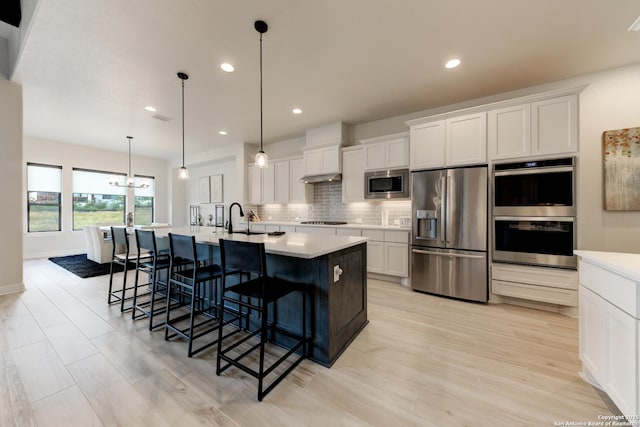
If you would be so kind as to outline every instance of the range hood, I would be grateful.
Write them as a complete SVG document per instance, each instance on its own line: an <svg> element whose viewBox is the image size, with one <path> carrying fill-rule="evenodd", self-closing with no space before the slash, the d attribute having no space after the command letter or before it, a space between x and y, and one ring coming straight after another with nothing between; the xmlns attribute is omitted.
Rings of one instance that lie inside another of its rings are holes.
<svg viewBox="0 0 640 427"><path fill-rule="evenodd" d="M341 169L341 148L346 132L346 126L341 122L337 122L315 128L306 130L306 145L302 148L305 161L305 172L300 181L308 184L327 182L340 182L342 178Z"/></svg>
<svg viewBox="0 0 640 427"><path fill-rule="evenodd" d="M342 173L333 173L331 174L309 175L304 176L300 179L300 183L301 182L309 184L325 182L340 182L342 178Z"/></svg>

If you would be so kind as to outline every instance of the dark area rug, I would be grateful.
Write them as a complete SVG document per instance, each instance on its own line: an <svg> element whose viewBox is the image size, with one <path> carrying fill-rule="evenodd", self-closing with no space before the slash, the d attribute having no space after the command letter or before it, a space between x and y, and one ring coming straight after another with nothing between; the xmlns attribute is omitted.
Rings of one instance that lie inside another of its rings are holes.
<svg viewBox="0 0 640 427"><path fill-rule="evenodd" d="M52 257L48 259L63 268L82 278L87 278L109 274L110 270L110 263L100 264L87 259L86 254L78 254L80 255L75 255L60 257ZM128 270L135 269L135 263L128 263ZM116 265L115 267L117 272L122 272L122 266Z"/></svg>

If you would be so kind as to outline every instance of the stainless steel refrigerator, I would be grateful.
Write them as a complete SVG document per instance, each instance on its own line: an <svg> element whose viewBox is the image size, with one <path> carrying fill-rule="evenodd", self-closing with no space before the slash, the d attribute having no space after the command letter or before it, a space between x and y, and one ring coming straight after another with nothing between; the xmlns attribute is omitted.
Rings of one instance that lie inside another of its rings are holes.
<svg viewBox="0 0 640 427"><path fill-rule="evenodd" d="M488 185L487 166L478 167L458 168L412 172L412 235L411 258L411 285L414 290L468 300L486 302L488 298L487 219L487 191Z"/></svg>

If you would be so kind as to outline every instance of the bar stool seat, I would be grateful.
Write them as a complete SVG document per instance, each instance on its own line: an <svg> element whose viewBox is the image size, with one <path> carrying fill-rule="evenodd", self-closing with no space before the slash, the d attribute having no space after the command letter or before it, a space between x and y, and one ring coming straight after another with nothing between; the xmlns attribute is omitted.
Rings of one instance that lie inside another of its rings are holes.
<svg viewBox="0 0 640 427"><path fill-rule="evenodd" d="M188 340L188 358L216 344L217 339L211 339L194 349L194 341L216 330L220 324L218 320L218 280L221 276L222 270L218 264L205 264L203 260L198 258L195 237L169 233L170 255L169 280L166 299L165 340L178 336ZM181 304L172 304L172 294L177 292L181 302L185 292L190 296L190 302ZM178 306L187 306L189 311L171 319L171 314ZM189 319L188 326L180 326L180 322ZM202 321L196 324L196 317L205 317ZM176 287L176 292L172 291Z"/></svg>
<svg viewBox="0 0 640 427"><path fill-rule="evenodd" d="M266 256L264 243L236 241L219 239L222 270L222 283L221 312L225 315L223 325L219 330L216 374L219 375L229 367L234 366L259 380L257 397L259 402L307 356L307 336L306 313L307 285L272 277L267 274ZM299 292L301 296L301 318L299 334L278 326L276 317L278 300L294 292ZM272 341L279 334L285 336L293 343L285 353L272 363L265 362L265 350L270 332ZM265 388L266 378L287 360L291 360L289 366L281 372ZM237 322L238 329L223 336L223 326ZM260 325L256 330L251 331L250 315L260 318ZM245 332L243 337L225 345L225 341L237 332ZM243 344L255 338L259 337L259 341L245 350ZM257 351L259 355L257 366L250 356ZM269 306L273 307L273 315L269 315ZM237 307L234 314L228 309L232 307ZM245 328L240 327L244 318ZM248 280L242 280L246 275ZM294 354L299 351L299 355Z"/></svg>

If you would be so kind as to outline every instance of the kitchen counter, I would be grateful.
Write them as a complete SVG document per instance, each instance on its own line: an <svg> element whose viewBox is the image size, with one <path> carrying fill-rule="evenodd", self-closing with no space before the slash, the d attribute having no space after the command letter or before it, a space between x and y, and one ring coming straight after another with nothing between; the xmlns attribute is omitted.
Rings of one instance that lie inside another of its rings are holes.
<svg viewBox="0 0 640 427"><path fill-rule="evenodd" d="M616 272L633 280L640 282L640 254L628 253L619 253L579 250L577 250L573 253L592 263L604 267L612 271Z"/></svg>
<svg viewBox="0 0 640 427"><path fill-rule="evenodd" d="M267 270L271 276L308 285L311 289L308 293L307 326L307 335L312 337L308 350L308 359L325 366L331 366L367 324L367 239L363 237L337 236L321 236L311 234L288 232L280 236L270 236L266 234L248 235L237 233L229 234L210 227L191 226L156 229L156 236L161 240L171 233L195 236L199 254L215 263L220 263L219 238L239 241L264 242L267 256ZM295 293L285 297L273 307L279 326L297 333L300 327L300 312L302 304L299 295ZM278 335L275 341L287 348L292 344L287 337ZM261 320L252 316L250 321L255 327Z"/></svg>
<svg viewBox="0 0 640 427"><path fill-rule="evenodd" d="M218 245L221 238L230 240L256 242L264 242L266 253L293 257L310 259L325 255L366 242L367 237L339 236L325 236L320 240L317 235L289 232L279 236L272 236L265 234L246 235L239 233L228 234L227 232L217 231L211 227L195 227L179 227L165 228L156 230L156 236L160 237L165 236L169 233L192 235L196 237L197 242Z"/></svg>
<svg viewBox="0 0 640 427"><path fill-rule="evenodd" d="M314 227L337 228L371 229L384 230L394 230L411 232L411 227L406 227L398 225L391 225L387 226L366 224L350 223L337 225L317 224L304 224L300 222L290 221L258 221L256 222L251 222L252 226L260 224L267 225L276 225L295 226ZM246 222L240 222L242 227L246 228Z"/></svg>

